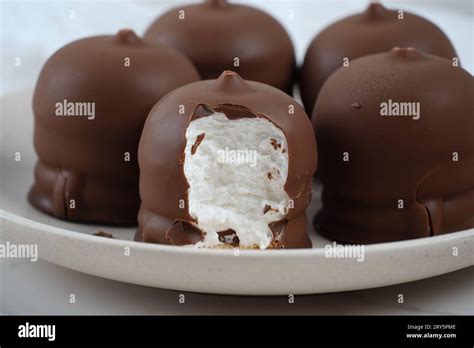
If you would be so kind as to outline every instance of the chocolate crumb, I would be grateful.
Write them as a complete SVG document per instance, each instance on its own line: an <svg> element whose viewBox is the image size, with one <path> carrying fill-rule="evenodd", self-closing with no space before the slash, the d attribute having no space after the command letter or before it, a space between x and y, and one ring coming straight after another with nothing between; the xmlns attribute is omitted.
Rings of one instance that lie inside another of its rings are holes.
<svg viewBox="0 0 474 348"><path fill-rule="evenodd" d="M352 102L351 107L359 109L360 107L361 109L361 105L358 103L353 103Z"/></svg>
<svg viewBox="0 0 474 348"><path fill-rule="evenodd" d="M105 232L101 230L97 231L99 232L94 233L95 236L97 236L109 238L113 238L113 235L110 233Z"/></svg>
<svg viewBox="0 0 474 348"><path fill-rule="evenodd" d="M263 215L265 215L268 211L272 211L277 212L277 209L272 208L270 205L266 204L263 211Z"/></svg>
<svg viewBox="0 0 474 348"><path fill-rule="evenodd" d="M274 149L277 150L279 148L281 148L281 144L280 143L279 144L277 140L272 138L271 140L270 138L270 142Z"/></svg>
<svg viewBox="0 0 474 348"><path fill-rule="evenodd" d="M192 145L191 150L191 154L194 155L197 150L198 147L205 137L205 133L202 133L198 135L195 143Z"/></svg>
<svg viewBox="0 0 474 348"><path fill-rule="evenodd" d="M272 180L273 176L272 176L271 172L268 172L267 174L267 178L270 180Z"/></svg>
<svg viewBox="0 0 474 348"><path fill-rule="evenodd" d="M264 209L263 214L264 215L269 211L272 209L270 205L266 204L268 205L265 205Z"/></svg>
<svg viewBox="0 0 474 348"><path fill-rule="evenodd" d="M218 238L221 243L227 244L231 245L235 247L238 247L240 242L239 238L234 230L230 229L227 230L218 232Z"/></svg>

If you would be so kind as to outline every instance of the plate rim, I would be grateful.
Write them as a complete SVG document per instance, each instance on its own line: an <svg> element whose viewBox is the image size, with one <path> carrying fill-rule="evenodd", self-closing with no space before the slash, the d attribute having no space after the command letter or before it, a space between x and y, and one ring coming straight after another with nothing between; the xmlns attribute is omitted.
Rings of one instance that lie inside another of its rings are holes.
<svg viewBox="0 0 474 348"><path fill-rule="evenodd" d="M98 237L87 233L79 232L69 229L50 225L27 218L0 208L0 224L7 222L21 226L64 237L115 247L124 247L128 246L132 243L135 250L138 248L144 251L152 251L168 253L174 253L186 255L203 256L213 255L234 256L234 249L201 249L197 248L150 243L139 242L131 240ZM395 249L419 247L425 245L430 246L461 238L472 236L474 241L474 228L470 229L434 236L391 242L368 244L350 244L336 243L339 245L364 245L365 253L388 252ZM314 256L323 256L325 251L324 247L320 248L288 249L251 250L239 249L239 256L279 257Z"/></svg>

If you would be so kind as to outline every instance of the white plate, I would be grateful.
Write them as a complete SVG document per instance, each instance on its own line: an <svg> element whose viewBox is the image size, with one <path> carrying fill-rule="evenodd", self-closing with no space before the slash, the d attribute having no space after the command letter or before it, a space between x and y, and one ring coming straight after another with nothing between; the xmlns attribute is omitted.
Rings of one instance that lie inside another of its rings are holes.
<svg viewBox="0 0 474 348"><path fill-rule="evenodd" d="M5 241L24 244L38 244L39 258L78 271L110 279L161 288L221 294L258 295L308 294L362 289L390 285L439 275L473 265L474 245L474 229L435 237L365 246L364 262L359 262L354 258L326 258L324 247L329 241L309 231L314 245L314 249L294 250L240 251L236 256L233 250L205 250L132 242L135 228L116 228L70 223L52 218L37 211L27 203L26 194L32 182L33 166L36 158L32 144L32 114L30 108L31 91L1 98L2 116L2 151L0 161L0 230ZM114 234L114 239L92 236L100 229ZM318 187L309 213L310 217L319 205ZM14 158L16 152L20 152L22 161L17 162ZM128 257L124 251L127 247L131 249ZM458 251L458 256L452 255L455 247Z"/></svg>

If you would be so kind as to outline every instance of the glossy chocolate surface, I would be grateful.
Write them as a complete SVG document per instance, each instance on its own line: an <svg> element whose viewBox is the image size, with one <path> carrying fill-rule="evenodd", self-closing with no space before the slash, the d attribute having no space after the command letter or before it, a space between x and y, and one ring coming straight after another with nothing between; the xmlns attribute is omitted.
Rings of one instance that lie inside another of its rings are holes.
<svg viewBox="0 0 474 348"><path fill-rule="evenodd" d="M405 11L401 13L397 10L389 10L379 3L371 3L365 12L348 17L336 22L325 29L315 37L307 50L299 79L302 99L308 115L312 116L313 107L320 89L325 81L333 72L344 64L346 57L350 61L366 55L388 51L394 47L413 47L427 53L450 59L456 56L455 50L447 37L436 25L421 17Z"/></svg>
<svg viewBox="0 0 474 348"><path fill-rule="evenodd" d="M323 185L322 208L315 220L316 230L335 241L357 243L377 243L432 236L474 227L474 157L473 78L467 71L445 59L409 48L395 48L389 52L367 56L354 60L349 67L338 69L325 83L316 102L313 123L318 142L319 168L318 172ZM412 112L419 106L419 113L402 113L401 103L413 103ZM392 105L390 116L384 116L388 104ZM398 113L394 104L400 105Z"/></svg>
<svg viewBox="0 0 474 348"><path fill-rule="evenodd" d="M311 125L302 107L288 95L270 86L256 82L246 81L234 72L226 71L216 80L209 80L193 83L177 89L163 98L151 111L145 125L139 148L141 209L139 215L139 228L136 239L148 242L179 245L194 243L202 238L202 233L191 225L194 221L188 212L187 190L189 186L183 170L186 129L191 121L198 117L206 117L214 111L224 112L229 119L244 117L264 117L272 122L283 131L287 139L289 160L288 176L284 189L294 204L284 220L271 226L275 237L273 247L310 247L311 243L306 233L306 220L305 209L309 204L312 192L312 177L316 169L317 159L316 143ZM179 114L179 109L184 110L184 114Z"/></svg>
<svg viewBox="0 0 474 348"><path fill-rule="evenodd" d="M39 158L35 170L35 182L29 194L29 200L35 207L55 217L75 221L114 224L135 224L140 202L138 188L139 171L137 157L137 148L143 125L150 109L164 95L179 86L199 80L199 74L189 60L178 52L163 45L146 43L129 30L121 30L114 36L102 36L92 37L73 42L60 49L45 63L38 80L33 99L33 109L35 117L34 145ZM58 116L58 104L79 105L84 108L72 108L73 114L66 116ZM80 113L88 105L94 112L94 116L86 117Z"/></svg>
<svg viewBox="0 0 474 348"><path fill-rule="evenodd" d="M146 31L144 39L169 45L177 49L191 59L199 71L203 79L215 79L225 70L232 70L237 72L242 78L265 83L291 94L293 84L295 68L295 56L293 46L287 33L280 23L269 15L255 8L239 4L229 3L224 0L211 0L202 3L177 7L157 18Z"/></svg>

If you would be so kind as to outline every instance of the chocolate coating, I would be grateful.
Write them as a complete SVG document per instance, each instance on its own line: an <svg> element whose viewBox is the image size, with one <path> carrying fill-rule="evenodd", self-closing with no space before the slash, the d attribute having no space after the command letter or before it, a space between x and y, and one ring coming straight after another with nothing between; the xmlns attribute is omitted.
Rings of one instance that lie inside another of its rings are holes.
<svg viewBox="0 0 474 348"><path fill-rule="evenodd" d="M39 158L35 170L35 182L29 193L29 200L37 208L53 216L67 220L116 224L135 224L140 202L138 188L139 168L136 154L141 131L149 110L165 94L179 86L199 80L199 74L189 60L180 53L162 45L146 43L129 30L121 30L114 36L100 36L87 38L68 44L56 52L45 64L40 74L33 97L33 109L35 117L34 145ZM57 116L57 104L65 101L73 103L95 103L95 118L63 116Z"/></svg>
<svg viewBox="0 0 474 348"><path fill-rule="evenodd" d="M397 10L388 10L379 3L371 3L365 12L345 18L336 22L325 29L314 38L307 50L299 79L302 99L307 113L311 116L318 93L326 79L338 68L342 66L345 58L352 60L366 55L388 51L394 47L413 47L427 53L451 59L456 56L456 52L446 35L434 24L423 18L405 11L403 13L403 19L398 18L399 14Z"/></svg>
<svg viewBox="0 0 474 348"><path fill-rule="evenodd" d="M215 79L225 70L235 70L243 79L258 81L268 84L291 94L294 79L295 61L293 45L285 29L273 18L267 14L255 8L242 5L228 3L224 0L211 0L201 4L178 7L173 9L156 19L147 30L144 36L145 39L169 45L177 49L190 58L199 71L203 79ZM239 58L239 67L234 64L234 58Z"/></svg>
<svg viewBox="0 0 474 348"><path fill-rule="evenodd" d="M474 227L474 131L473 102L474 89L472 76L460 67L453 66L451 61L410 48L403 49L395 48L390 52L367 56L354 60L349 67L340 68L327 80L320 92L315 107L313 125L317 136L320 168L318 172L323 185L322 208L315 218L316 230L329 238L342 242L369 243L386 242L438 235ZM382 116L384 105L390 100L394 102L419 102L419 120L414 116Z"/></svg>
<svg viewBox="0 0 474 348"><path fill-rule="evenodd" d="M188 212L187 192L189 185L184 173L184 151L186 144L185 130L193 119L207 116L213 111L224 112L228 119L246 117L263 117L272 122L283 131L287 139L289 160L288 167L288 176L284 189L294 204L284 220L271 226L274 234L274 247L310 247L311 243L305 231L306 223L305 209L309 205L312 192L312 177L316 169L317 159L316 143L311 125L302 107L288 95L270 86L256 82L244 80L234 72L226 71L216 80L207 80L186 85L177 89L160 100L151 111L146 121L139 147L140 183L140 192L142 203L139 215L139 228L135 239L147 242L180 245L194 243L201 238L202 232L193 227L193 219ZM184 114L177 113L180 107L185 110ZM294 113L288 112L294 108ZM179 205L184 201L184 207Z"/></svg>

